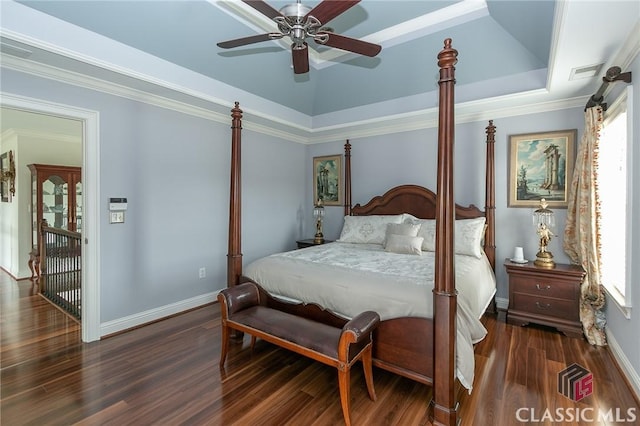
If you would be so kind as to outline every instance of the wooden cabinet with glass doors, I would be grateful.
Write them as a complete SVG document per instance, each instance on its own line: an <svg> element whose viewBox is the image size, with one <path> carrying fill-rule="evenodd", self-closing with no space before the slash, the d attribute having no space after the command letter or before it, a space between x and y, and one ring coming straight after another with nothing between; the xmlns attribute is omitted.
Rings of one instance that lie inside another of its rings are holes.
<svg viewBox="0 0 640 426"><path fill-rule="evenodd" d="M27 165L31 172L32 191L31 206L32 248L29 260L29 267L32 274L31 279L40 277L40 252L42 245L42 238L40 230L43 219L47 221L47 226L74 232L82 232L82 196L81 167L37 164Z"/></svg>

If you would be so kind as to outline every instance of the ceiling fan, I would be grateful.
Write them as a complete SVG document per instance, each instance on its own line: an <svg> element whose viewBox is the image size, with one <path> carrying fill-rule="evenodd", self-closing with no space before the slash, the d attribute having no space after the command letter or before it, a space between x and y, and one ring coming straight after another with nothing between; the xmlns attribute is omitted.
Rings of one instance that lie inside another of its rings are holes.
<svg viewBox="0 0 640 426"><path fill-rule="evenodd" d="M313 8L301 4L301 0L297 0L297 3L284 6L278 11L264 1L260 0L241 0L277 23L280 32L276 32L251 36L217 43L220 48L232 48L265 41L280 39L287 35L292 40L291 44L294 74L303 74L309 72L309 63L307 38L311 38L316 43L371 57L377 56L382 46L333 33L332 28L322 26L361 1L359 0L324 0Z"/></svg>

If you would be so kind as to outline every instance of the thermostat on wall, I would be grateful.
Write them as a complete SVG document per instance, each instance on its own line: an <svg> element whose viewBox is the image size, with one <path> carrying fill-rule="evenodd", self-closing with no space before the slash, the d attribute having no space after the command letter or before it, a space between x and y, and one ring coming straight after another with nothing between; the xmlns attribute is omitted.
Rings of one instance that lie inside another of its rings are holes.
<svg viewBox="0 0 640 426"><path fill-rule="evenodd" d="M127 198L110 198L109 201L109 210L112 211L122 211L127 210Z"/></svg>

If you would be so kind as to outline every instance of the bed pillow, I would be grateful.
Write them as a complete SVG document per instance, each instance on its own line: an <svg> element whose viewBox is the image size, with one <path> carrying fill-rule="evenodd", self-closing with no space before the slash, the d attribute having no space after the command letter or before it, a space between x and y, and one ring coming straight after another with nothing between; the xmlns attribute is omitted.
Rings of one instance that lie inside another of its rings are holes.
<svg viewBox="0 0 640 426"><path fill-rule="evenodd" d="M383 245L386 247L386 243L388 240L390 235L402 235L407 236L416 237L420 228L420 224L402 223L397 224L395 223L391 223L387 225L385 241Z"/></svg>
<svg viewBox="0 0 640 426"><path fill-rule="evenodd" d="M456 254L460 254L472 256L478 258L482 258L482 243L485 227L485 217L478 217L480 218L457 220L455 222L455 250Z"/></svg>
<svg viewBox="0 0 640 426"><path fill-rule="evenodd" d="M402 215L372 215L368 216L344 216L344 223L339 240L341 242L356 243L383 244L385 240L387 225L391 223L400 224L403 218Z"/></svg>
<svg viewBox="0 0 640 426"><path fill-rule="evenodd" d="M410 254L421 255L422 251L421 249L423 241L422 237L394 234L389 234L384 251L401 254Z"/></svg>
<svg viewBox="0 0 640 426"><path fill-rule="evenodd" d="M465 255L473 256L479 259L482 255L482 242L484 237L485 225L485 217L470 219L461 219L455 221L455 253ZM422 251L435 251L435 244L436 222L434 219L420 219L409 217L404 220L409 223L420 224L420 228L417 236L424 239L422 246Z"/></svg>

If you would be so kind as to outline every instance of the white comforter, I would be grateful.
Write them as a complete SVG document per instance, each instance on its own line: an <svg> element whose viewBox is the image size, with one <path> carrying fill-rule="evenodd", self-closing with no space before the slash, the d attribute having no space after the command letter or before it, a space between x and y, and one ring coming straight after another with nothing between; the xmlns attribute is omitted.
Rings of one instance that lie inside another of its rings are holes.
<svg viewBox="0 0 640 426"><path fill-rule="evenodd" d="M244 274L257 282L273 295L310 303L315 303L346 317L352 317L365 310L377 311L382 320L407 316L432 318L433 314L434 252L423 252L421 256L385 252L380 244L355 244L335 242L294 251L276 254L258 260L245 267ZM483 339L487 332L479 320L495 292L495 277L486 256L480 259L471 256L455 255L456 287L458 291L457 328L457 375L463 385L471 392L474 372L474 359L473 344Z"/></svg>

